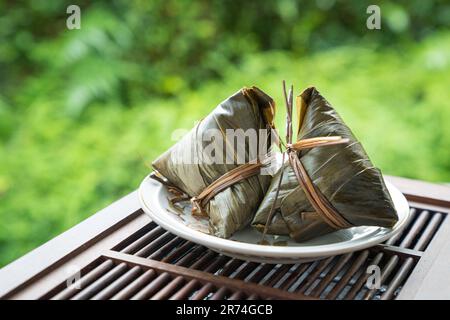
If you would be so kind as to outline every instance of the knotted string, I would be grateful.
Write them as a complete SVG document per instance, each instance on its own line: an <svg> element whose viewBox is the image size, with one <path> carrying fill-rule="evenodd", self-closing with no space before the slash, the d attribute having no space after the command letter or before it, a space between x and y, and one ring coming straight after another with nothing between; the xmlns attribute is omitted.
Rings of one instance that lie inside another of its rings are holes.
<svg viewBox="0 0 450 320"><path fill-rule="evenodd" d="M175 195L168 200L173 204L183 201L190 201L192 205L192 214L199 216L208 216L207 212L204 209L208 202L215 196L222 191L238 182L256 175L260 173L260 170L265 164L259 161L254 163L249 163L243 164L227 172L218 178L204 189L199 195L191 197L185 192L171 184L168 180L162 178L158 172L152 172L149 177L163 184L168 188L169 192Z"/></svg>
<svg viewBox="0 0 450 320"><path fill-rule="evenodd" d="M163 178L159 173L155 172L149 176L167 186L167 188L175 194L174 198L169 199L172 204L182 201L190 200L192 207L192 214L200 216L208 216L207 212L204 209L208 202L219 193L229 187L243 180L259 174L262 167L265 166L269 159L268 158L260 160L259 159L240 165L219 177L204 189L201 193L196 196L191 197L185 192L173 185L168 180ZM266 129L273 133L275 133L275 128L273 122L273 115L275 108L274 101L270 99L267 101L270 111L269 113L266 108L262 108L263 116L266 121ZM254 99L250 91L244 88L242 92L244 96L253 101ZM273 137L278 137L276 133ZM281 142L277 141L278 145Z"/></svg>
<svg viewBox="0 0 450 320"><path fill-rule="evenodd" d="M287 111L286 122L286 144L283 143L274 127L269 128L274 135L281 152L282 152L282 166L274 200L271 207L265 226L262 237L262 243L272 220L284 172L283 168L286 155L298 181L312 207L330 227L337 229L348 228L352 226L332 205L328 200L314 184L308 174L298 156L298 151L319 147L348 143L349 139L338 136L318 137L299 140L292 144L293 131L292 124L293 98L293 90L292 85L287 95L286 90L285 81L283 81L283 89ZM192 204L192 211L193 215L208 216L204 209L208 202L219 193L234 184L243 180L259 174L261 168L264 164L258 161L257 162L243 164L229 171L221 176L208 186L197 196L191 197L186 193L160 177L157 173L152 173L150 177L166 185L176 196L169 200L173 203L190 200Z"/></svg>
<svg viewBox="0 0 450 320"><path fill-rule="evenodd" d="M282 165L284 165L285 154L287 154L289 162L300 185L312 207L328 225L334 229L339 229L348 228L352 226L333 206L312 181L299 158L298 151L313 148L348 143L349 139L338 136L319 137L297 140L299 141L292 143L293 130L292 125L293 97L293 92L292 85L287 95L286 90L285 81L283 81L283 89L287 111L286 128L286 142L285 151L280 149L283 155ZM276 203L279 195L279 191L283 177L284 171L282 167L274 199L268 215L262 237L262 243L272 221Z"/></svg>
<svg viewBox="0 0 450 320"><path fill-rule="evenodd" d="M263 165L260 161L255 163L249 163L243 164L235 168L224 174L213 182L207 187L197 196L192 197L190 200L192 204L192 212L194 215L207 216L207 214L204 210L204 208L209 201L216 195L220 192L234 184L240 181L256 175L260 173L260 169Z"/></svg>

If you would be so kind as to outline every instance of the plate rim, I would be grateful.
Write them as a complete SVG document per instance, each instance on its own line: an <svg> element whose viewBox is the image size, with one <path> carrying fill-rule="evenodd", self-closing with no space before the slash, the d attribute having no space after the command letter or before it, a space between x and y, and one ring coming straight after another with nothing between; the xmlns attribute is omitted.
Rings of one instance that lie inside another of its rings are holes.
<svg viewBox="0 0 450 320"><path fill-rule="evenodd" d="M152 210L149 206L149 199L145 199L143 194L146 188L146 184L153 184L156 189L155 192L157 198L164 186L159 182L146 176L141 183L138 190L138 196L142 209L154 222L170 232L182 238L207 247L213 250L231 254L236 253L240 255L244 255L286 259L307 258L312 258L336 255L361 250L371 247L384 241L398 233L406 226L410 213L410 207L404 195L393 185L389 181L385 181L386 186L392 198L398 199L394 203L399 219L392 229L380 227L380 232L376 235L368 239L364 238L338 243L334 243L321 245L295 246L271 246L241 242L235 240L225 239L203 233L197 230L192 229L180 222L174 225L170 225L165 218L160 217L159 211L168 214L161 205ZM392 193L397 193L396 197L392 197ZM399 208L405 211L401 215Z"/></svg>

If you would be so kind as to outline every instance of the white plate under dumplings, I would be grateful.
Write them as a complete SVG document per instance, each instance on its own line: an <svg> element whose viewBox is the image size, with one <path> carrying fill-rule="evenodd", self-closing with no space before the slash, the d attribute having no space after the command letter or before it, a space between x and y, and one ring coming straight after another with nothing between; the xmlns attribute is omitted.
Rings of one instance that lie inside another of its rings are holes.
<svg viewBox="0 0 450 320"><path fill-rule="evenodd" d="M208 234L207 218L199 219L193 217L187 207L182 210L177 210L168 201L169 194L165 186L147 176L142 182L139 189L139 198L144 212L148 214L154 222L170 232L180 237L205 246L216 252L239 259L267 263L298 263L321 259L331 256L346 253L371 247L384 241L401 231L405 226L408 220L410 212L409 205L403 194L390 183L386 181L386 185L392 198L399 220L392 229L370 226L360 226L338 231L304 242L298 243L286 237L276 236L266 236L266 240L275 245L264 245L258 244L261 240L261 234L250 226L234 234L231 239L224 239Z"/></svg>

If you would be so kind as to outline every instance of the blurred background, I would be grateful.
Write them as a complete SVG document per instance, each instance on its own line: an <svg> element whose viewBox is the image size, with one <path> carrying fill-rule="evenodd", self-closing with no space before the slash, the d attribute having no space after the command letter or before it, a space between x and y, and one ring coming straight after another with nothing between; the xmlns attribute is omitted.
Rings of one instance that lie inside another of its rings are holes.
<svg viewBox="0 0 450 320"><path fill-rule="evenodd" d="M124 1L0 1L0 267L53 237L135 189L150 170L148 163L173 143L171 135L175 129L190 128L220 102L243 86L257 85L281 103L281 80L293 83L297 94L308 85L315 85L334 106L364 145L373 162L387 174L438 182L450 182L450 8L448 0L360 1L321 0L309 1L184 1L178 0ZM81 30L68 30L66 9L71 3L81 7ZM381 7L381 30L368 30L366 9L372 3ZM277 116L279 125L285 120L282 113Z"/></svg>

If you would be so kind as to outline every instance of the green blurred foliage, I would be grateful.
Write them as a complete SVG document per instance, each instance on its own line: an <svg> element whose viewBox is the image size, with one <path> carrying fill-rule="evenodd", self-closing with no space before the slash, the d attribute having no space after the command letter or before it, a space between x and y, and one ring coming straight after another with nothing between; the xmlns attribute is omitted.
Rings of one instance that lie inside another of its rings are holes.
<svg viewBox="0 0 450 320"><path fill-rule="evenodd" d="M335 0L297 1L189 1L171 0L139 1L76 1L81 8L81 30L66 29L66 7L74 1L25 1L21 3L0 0L0 266L7 263L68 228L137 187L141 179L148 173L150 161L175 142L170 138L175 129L192 127L195 121L205 115L218 103L241 87L256 84L281 102L281 80L292 82L299 90L313 83L327 97L362 141L372 159L385 173L433 181L450 181L450 89L450 9L446 1L378 1L382 15L382 30L369 31L366 27L366 7L374 1L351 2ZM277 120L282 129L283 114L279 114Z"/></svg>

